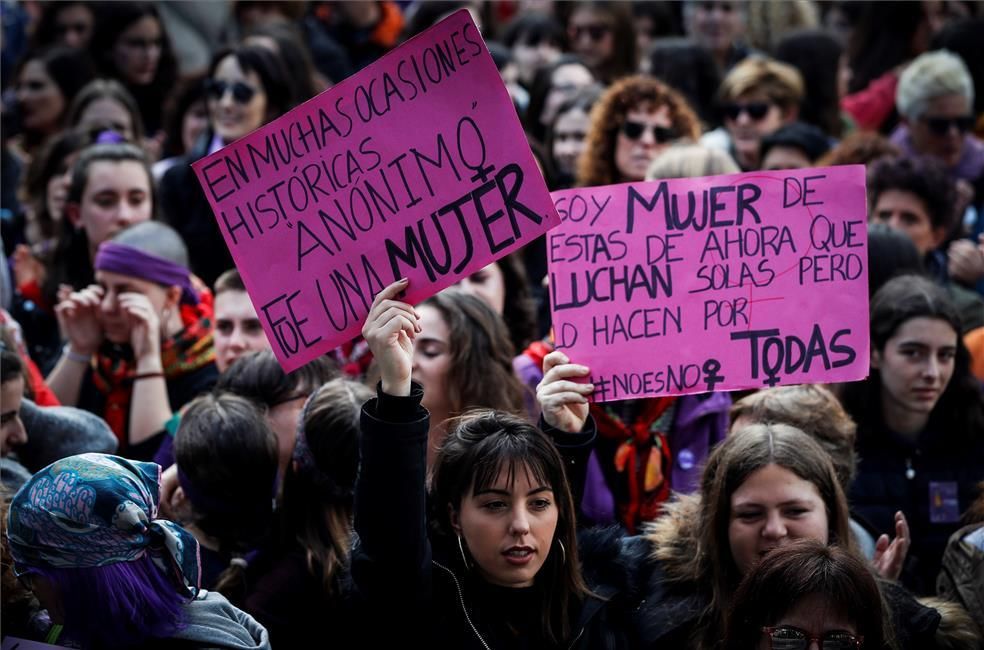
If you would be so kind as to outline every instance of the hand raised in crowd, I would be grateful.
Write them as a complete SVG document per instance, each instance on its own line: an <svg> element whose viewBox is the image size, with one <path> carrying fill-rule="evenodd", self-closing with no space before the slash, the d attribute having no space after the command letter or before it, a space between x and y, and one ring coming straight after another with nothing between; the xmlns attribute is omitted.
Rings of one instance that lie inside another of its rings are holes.
<svg viewBox="0 0 984 650"><path fill-rule="evenodd" d="M92 285L77 292L72 292L56 306L55 312L59 325L64 337L68 339L71 351L81 355L90 355L94 353L102 342L104 337L102 325L99 319L100 305L104 295L104 289L97 285Z"/></svg>
<svg viewBox="0 0 984 650"><path fill-rule="evenodd" d="M976 284L984 275L984 234L979 236L977 244L967 239L963 239L952 242L948 248L947 255L949 275L960 282L969 285Z"/></svg>
<svg viewBox="0 0 984 650"><path fill-rule="evenodd" d="M124 314L130 327L130 342L139 370L145 370L139 366L148 362L156 366L160 366L161 336L161 325L160 318L153 306L145 295L133 292L125 292L118 295L119 310Z"/></svg>
<svg viewBox="0 0 984 650"><path fill-rule="evenodd" d="M591 372L587 366L571 363L570 359L562 352L554 350L544 358L544 376L537 388L537 397L545 422L553 427L569 433L579 432L583 428L589 412L588 396L595 390L593 384L574 382L572 378L585 377Z"/></svg>
<svg viewBox="0 0 984 650"><path fill-rule="evenodd" d="M363 336L370 348L381 372L382 391L387 394L397 396L405 396L410 394L415 337L421 330L419 318L413 306L397 299L408 286L409 280L403 279L388 286L377 295L371 307L362 331Z"/></svg>
<svg viewBox="0 0 984 650"><path fill-rule="evenodd" d="M877 573L883 578L889 580L897 580L901 574L904 563L910 544L910 535L907 520L902 512L898 511L895 515L895 538L890 541L888 534L882 534L876 542L873 564Z"/></svg>

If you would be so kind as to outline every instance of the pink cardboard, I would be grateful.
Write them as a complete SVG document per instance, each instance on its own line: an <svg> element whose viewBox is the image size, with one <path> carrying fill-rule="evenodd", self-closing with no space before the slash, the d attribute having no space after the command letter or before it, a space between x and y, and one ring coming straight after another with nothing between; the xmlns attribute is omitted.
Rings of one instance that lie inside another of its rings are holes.
<svg viewBox="0 0 984 650"><path fill-rule="evenodd" d="M555 342L575 362L591 367L595 401L766 387L781 384L852 381L868 376L869 360L865 167L853 166L767 172L636 183L553 192L552 196L563 223L546 236Z"/></svg>
<svg viewBox="0 0 984 650"><path fill-rule="evenodd" d="M411 279L405 300L414 304L529 242L560 222L509 96L468 10L460 10L348 79L246 137L193 165L279 362L289 372L358 335L376 293L402 276Z"/></svg>

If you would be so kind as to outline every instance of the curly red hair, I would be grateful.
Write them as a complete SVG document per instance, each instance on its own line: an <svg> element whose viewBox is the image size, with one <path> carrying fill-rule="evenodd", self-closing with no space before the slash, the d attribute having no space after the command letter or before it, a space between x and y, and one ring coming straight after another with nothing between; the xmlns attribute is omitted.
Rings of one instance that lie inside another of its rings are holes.
<svg viewBox="0 0 984 650"><path fill-rule="evenodd" d="M582 186L599 186L620 182L614 159L617 134L630 110L640 108L654 111L664 106L668 108L674 129L681 139L697 140L701 132L699 119L682 94L657 79L638 75L622 79L612 84L595 105L591 115L591 125L586 140L586 149L579 162L577 185Z"/></svg>

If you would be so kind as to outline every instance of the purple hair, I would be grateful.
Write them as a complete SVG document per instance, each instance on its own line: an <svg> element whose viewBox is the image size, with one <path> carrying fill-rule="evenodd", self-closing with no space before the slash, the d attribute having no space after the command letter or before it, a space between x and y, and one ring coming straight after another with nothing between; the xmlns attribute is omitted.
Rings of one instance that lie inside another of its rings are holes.
<svg viewBox="0 0 984 650"><path fill-rule="evenodd" d="M89 568L31 567L31 572L41 575L50 582L61 600L66 635L84 647L138 647L149 639L168 638L184 626L184 607L190 597L179 592L174 584L154 563L148 553L136 560Z"/></svg>

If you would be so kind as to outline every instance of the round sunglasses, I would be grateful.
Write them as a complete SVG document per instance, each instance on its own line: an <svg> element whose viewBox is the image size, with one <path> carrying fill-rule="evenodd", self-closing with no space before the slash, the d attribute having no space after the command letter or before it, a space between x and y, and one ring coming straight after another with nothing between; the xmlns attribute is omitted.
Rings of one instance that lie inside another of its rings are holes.
<svg viewBox="0 0 984 650"><path fill-rule="evenodd" d="M758 121L764 118L769 110L770 104L766 102L750 102L748 103L729 103L724 105L722 109L726 117L732 120L737 120L742 113L747 113L752 120Z"/></svg>
<svg viewBox="0 0 984 650"><path fill-rule="evenodd" d="M216 79L207 79L205 82L205 92L208 97L215 100L221 100L225 95L227 91L231 91L234 101L240 104L248 104L257 92L257 89L250 85L240 81L232 82L232 83Z"/></svg>
<svg viewBox="0 0 984 650"><path fill-rule="evenodd" d="M965 134L970 131L974 124L974 120L973 116L963 116L950 118L942 117L932 117L926 116L920 119L926 124L930 131L939 136L944 136L949 134L953 127L961 134Z"/></svg>
<svg viewBox="0 0 984 650"><path fill-rule="evenodd" d="M762 631L768 636L771 650L808 650L812 642L816 641L821 650L858 650L863 647L863 637L854 635L841 631L832 631L818 636L810 634L799 628L791 626L777 626L775 627L763 627Z"/></svg>
<svg viewBox="0 0 984 650"><path fill-rule="evenodd" d="M654 139L657 144L664 144L672 141L677 138L677 134L674 129L635 121L627 121L623 123L621 130L626 137L632 140L639 140L647 130L651 130L653 134Z"/></svg>

